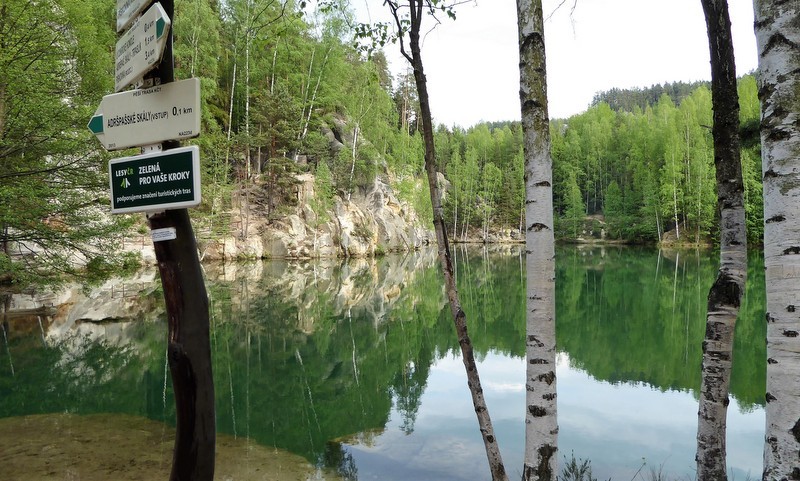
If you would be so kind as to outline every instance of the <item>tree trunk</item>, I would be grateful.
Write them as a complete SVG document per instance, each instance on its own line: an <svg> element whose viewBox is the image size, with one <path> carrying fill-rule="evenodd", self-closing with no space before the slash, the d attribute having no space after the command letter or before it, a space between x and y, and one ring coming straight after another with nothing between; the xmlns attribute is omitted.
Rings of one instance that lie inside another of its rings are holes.
<svg viewBox="0 0 800 481"><path fill-rule="evenodd" d="M520 93L525 161L527 287L526 367L526 437L522 480L552 481L557 478L557 416L555 309L555 273L552 186L552 164L551 160L546 78L546 63L542 5L540 0L517 0L519 50L520 54Z"/></svg>
<svg viewBox="0 0 800 481"><path fill-rule="evenodd" d="M176 238L171 240L153 243L163 288L168 322L167 349L176 407L176 432L170 481L210 481L214 479L216 430L214 389L211 356L208 299L198 255L196 240L187 209L176 209L154 214L148 217L151 230L173 228ZM170 30L163 60L152 75L167 83L174 81L172 31ZM162 0L162 6L170 18L174 18L174 0ZM175 140L163 143L164 150L180 146Z"/></svg>
<svg viewBox="0 0 800 481"><path fill-rule="evenodd" d="M762 114L761 131L765 229L764 233L767 309L767 356L766 429L763 478L767 480L800 479L800 374L800 314L798 294L800 287L800 127L798 120L800 104L800 5L797 1L755 0L755 27L759 59L758 83Z"/></svg>
<svg viewBox="0 0 800 481"><path fill-rule="evenodd" d="M459 197L455 182L452 183L453 189L454 206L453 227L453 238L456 239L457 237L458 215L458 197Z"/></svg>
<svg viewBox="0 0 800 481"><path fill-rule="evenodd" d="M311 98L309 107L303 123L303 127L298 139L302 143L308 133L308 129L314 106L326 65L330 54L331 48L329 47L325 53ZM309 67L308 87L310 87L311 76L311 68L313 64L313 53L312 55L311 64Z"/></svg>
<svg viewBox="0 0 800 481"><path fill-rule="evenodd" d="M674 217L676 234L676 238L679 242L680 239L679 220L677 202L677 182L674 165L675 161L673 152L671 159L672 159L673 175L672 181L673 183L673 197Z"/></svg>
<svg viewBox="0 0 800 481"><path fill-rule="evenodd" d="M697 451L697 480L702 481L726 481L726 420L735 324L745 287L747 266L746 233L742 174L739 144L739 109L733 46L727 0L701 0L705 15L711 56L714 154L720 218L720 266L716 280L709 291L706 332L703 347L702 378L698 414Z"/></svg>
<svg viewBox="0 0 800 481"><path fill-rule="evenodd" d="M354 129L354 133L353 144L351 154L352 157L351 162L351 167L349 177L349 182L347 194L347 200L350 201L352 192L353 190L354 174L357 155L357 146L359 131L359 124L357 121Z"/></svg>
<svg viewBox="0 0 800 481"><path fill-rule="evenodd" d="M5 138L6 108L7 108L6 103L7 87L5 75L0 80L0 142ZM5 32L5 24L8 14L7 10L8 8L4 1L0 6L0 32ZM0 36L0 51L4 51L6 48L6 40Z"/></svg>
<svg viewBox="0 0 800 481"><path fill-rule="evenodd" d="M225 169L226 175L228 175L230 151L230 142L232 134L232 125L234 101L237 67L237 57L236 48L234 48L232 78L230 93L230 102L228 114L228 124L226 136L227 143L225 161Z"/></svg>
<svg viewBox="0 0 800 481"><path fill-rule="evenodd" d="M245 38L245 163L246 179L250 180L251 174L251 160L250 117L250 60L251 38L251 29L250 0L247 0L247 10Z"/></svg>
<svg viewBox="0 0 800 481"><path fill-rule="evenodd" d="M443 271L446 289L462 353L462 358L465 368L474 406L485 447L493 481L504 481L508 479L486 405L474 355L473 347L467 331L466 316L461 306L455 282L441 200L436 169L433 125L420 47L420 27L426 4L426 0L409 0L411 29L409 33L411 56L405 55L412 65L420 104L422 129L425 151L425 169L427 174L433 211L433 220L437 239L438 255ZM398 24L400 20L397 11L397 4L388 3Z"/></svg>

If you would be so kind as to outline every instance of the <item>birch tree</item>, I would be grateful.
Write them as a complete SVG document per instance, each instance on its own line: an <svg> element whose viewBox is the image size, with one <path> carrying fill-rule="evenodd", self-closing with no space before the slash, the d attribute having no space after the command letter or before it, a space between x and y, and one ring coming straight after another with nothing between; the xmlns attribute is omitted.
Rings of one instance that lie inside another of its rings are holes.
<svg viewBox="0 0 800 481"><path fill-rule="evenodd" d="M526 437L522 480L555 480L557 472L557 419L555 354L556 350L555 321L555 278L552 182L546 76L546 65L542 5L541 0L517 0L519 54L520 58L520 98L524 139L526 205L527 320L526 337Z"/></svg>
<svg viewBox="0 0 800 481"><path fill-rule="evenodd" d="M466 371L468 382L486 451L493 481L508 480L507 476L484 397L476 365L472 343L468 334L466 313L462 309L456 286L440 193L437 174L432 118L420 42L421 26L424 15L429 14L435 18L436 11L441 8L454 18L452 7L439 0L408 0L408 16L403 19L400 2L389 0L385 2L391 11L398 31L408 31L410 53L406 50L402 34L400 38L401 52L412 66L419 99L423 137L425 148L425 168L428 178L438 250L438 256L445 276L445 286L462 352L462 359Z"/></svg>
<svg viewBox="0 0 800 481"><path fill-rule="evenodd" d="M706 20L711 58L714 152L720 221L720 265L717 277L709 292L708 299L706 331L703 348L702 376L698 416L697 451L696 457L698 480L726 480L726 420L733 351L734 328L745 286L747 266L746 230L739 134L739 109L734 54L727 0L701 0Z"/></svg>
<svg viewBox="0 0 800 481"><path fill-rule="evenodd" d="M468 384L483 440L493 481L508 480L484 396L475 358L473 346L467 330L467 317L462 307L456 286L439 185L435 151L433 123L421 50L421 36L423 20L426 16L438 24L437 15L443 14L455 19L454 7L459 1L441 0L386 0L383 4L388 8L392 19L391 23L361 24L356 27L356 37L370 41L373 48L378 44L382 46L388 42L399 41L401 55L411 64L419 101L420 116L417 120L417 128L421 128L424 147L424 163L427 176L433 215L433 222L437 241L438 255L444 276L445 289L449 302L466 372Z"/></svg>
<svg viewBox="0 0 800 481"><path fill-rule="evenodd" d="M763 480L797 479L800 475L800 370L800 311L797 307L800 301L800 173L800 48L800 3L795 0L755 0L755 28L759 60L758 78L762 120L761 127L764 210L764 237L767 307L767 358L766 427Z"/></svg>

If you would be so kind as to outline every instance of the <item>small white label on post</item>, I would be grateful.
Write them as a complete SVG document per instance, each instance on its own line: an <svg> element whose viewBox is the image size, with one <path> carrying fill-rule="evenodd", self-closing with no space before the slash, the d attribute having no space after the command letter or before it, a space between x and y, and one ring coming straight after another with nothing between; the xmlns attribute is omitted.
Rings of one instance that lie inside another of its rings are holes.
<svg viewBox="0 0 800 481"><path fill-rule="evenodd" d="M164 241L173 240L177 239L176 230L173 226L168 228L154 229L151 232L151 237L153 242L159 242Z"/></svg>

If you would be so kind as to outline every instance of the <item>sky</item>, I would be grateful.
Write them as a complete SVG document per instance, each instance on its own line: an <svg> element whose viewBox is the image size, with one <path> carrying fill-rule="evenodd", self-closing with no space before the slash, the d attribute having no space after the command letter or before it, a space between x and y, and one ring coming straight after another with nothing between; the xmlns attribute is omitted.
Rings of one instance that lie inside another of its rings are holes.
<svg viewBox="0 0 800 481"><path fill-rule="evenodd" d="M549 110L551 118L565 118L585 110L596 93L614 88L647 87L664 82L710 80L710 70L707 34L700 0L578 0L573 12L573 0L556 9L561 0L543 0L545 15L545 36L547 59ZM520 116L516 5L515 0L479 0L458 6L456 21L443 19L441 24L425 36L422 51L434 121L449 126L469 127L482 121L518 120ZM728 0L731 15L738 76L753 71L757 66L752 0ZM377 20L385 8L374 0L351 0L360 21ZM404 70L406 63L399 55L397 46L390 46L385 50L395 74Z"/></svg>

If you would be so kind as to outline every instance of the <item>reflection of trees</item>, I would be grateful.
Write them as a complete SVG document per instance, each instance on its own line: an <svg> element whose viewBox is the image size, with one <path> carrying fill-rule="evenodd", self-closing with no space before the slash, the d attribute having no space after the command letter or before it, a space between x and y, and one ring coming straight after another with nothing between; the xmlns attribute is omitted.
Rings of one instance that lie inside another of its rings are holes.
<svg viewBox="0 0 800 481"><path fill-rule="evenodd" d="M313 263L264 264L264 276L230 278L209 282L218 429L223 433L246 435L262 445L282 448L337 468L343 463L330 461L328 441L366 432L381 433L395 407L403 430L411 433L433 362L459 351L435 263L420 263L408 256L385 258L374 263L322 267ZM557 251L558 347L579 367L598 379L613 382L646 382L662 389L698 389L705 296L716 271L713 256L680 254L676 271L675 258L659 260L653 251L629 249L598 251L567 248ZM165 325L159 321L142 323L130 331L128 347L78 338L42 341L38 331L9 337L8 349L14 360L14 374L8 362L0 362L0 417L51 412L122 412L174 423L174 403L165 368ZM519 256L471 253L457 260L459 288L465 308L474 314L471 334L478 357L494 352L524 358L524 287ZM737 327L731 390L746 408L762 404L765 363L764 336L763 260L750 259L749 285ZM359 272L359 282L347 279L347 272Z"/></svg>
<svg viewBox="0 0 800 481"><path fill-rule="evenodd" d="M0 417L53 412L66 412L80 414L100 412L121 412L143 414L145 409L140 396L125 395L142 383L141 371L130 368L135 356L131 348L79 335L69 336L54 340L43 346L40 337L32 335L13 339L8 347L14 354L16 369L12 375L7 365L0 368Z"/></svg>
<svg viewBox="0 0 800 481"><path fill-rule="evenodd" d="M706 292L715 275L716 263L712 253L682 253L671 259L655 259L651 252L627 249L621 251L607 250L603 257L595 250L561 249L558 254L557 277L558 346L568 352L574 365L585 370L598 379L612 382L645 382L661 389L696 390L700 387L701 344L705 327L702 321L706 307ZM759 270L764 261L756 258L750 260L749 284L736 329L739 338L735 346L731 391L744 407L763 404L764 366L764 348L757 341L763 338L763 269Z"/></svg>
<svg viewBox="0 0 800 481"><path fill-rule="evenodd" d="M436 328L444 302L442 297L429 294L442 292L434 267L408 269L400 277L388 258L374 265L347 265L329 270L322 275L310 265L305 277L273 275L249 282L247 309L237 300L245 295L220 288L213 307L216 328L213 338L215 377L218 388L218 421L220 430L230 432L245 421L251 437L262 444L275 446L302 454L313 461L328 463L327 441L360 432L382 430L388 421L393 401L411 429L436 351L436 336L429 335L427 328Z"/></svg>
<svg viewBox="0 0 800 481"><path fill-rule="evenodd" d="M346 449L340 442L331 441L325 445L324 462L325 466L334 468L344 481L358 481L358 470L352 455Z"/></svg>

